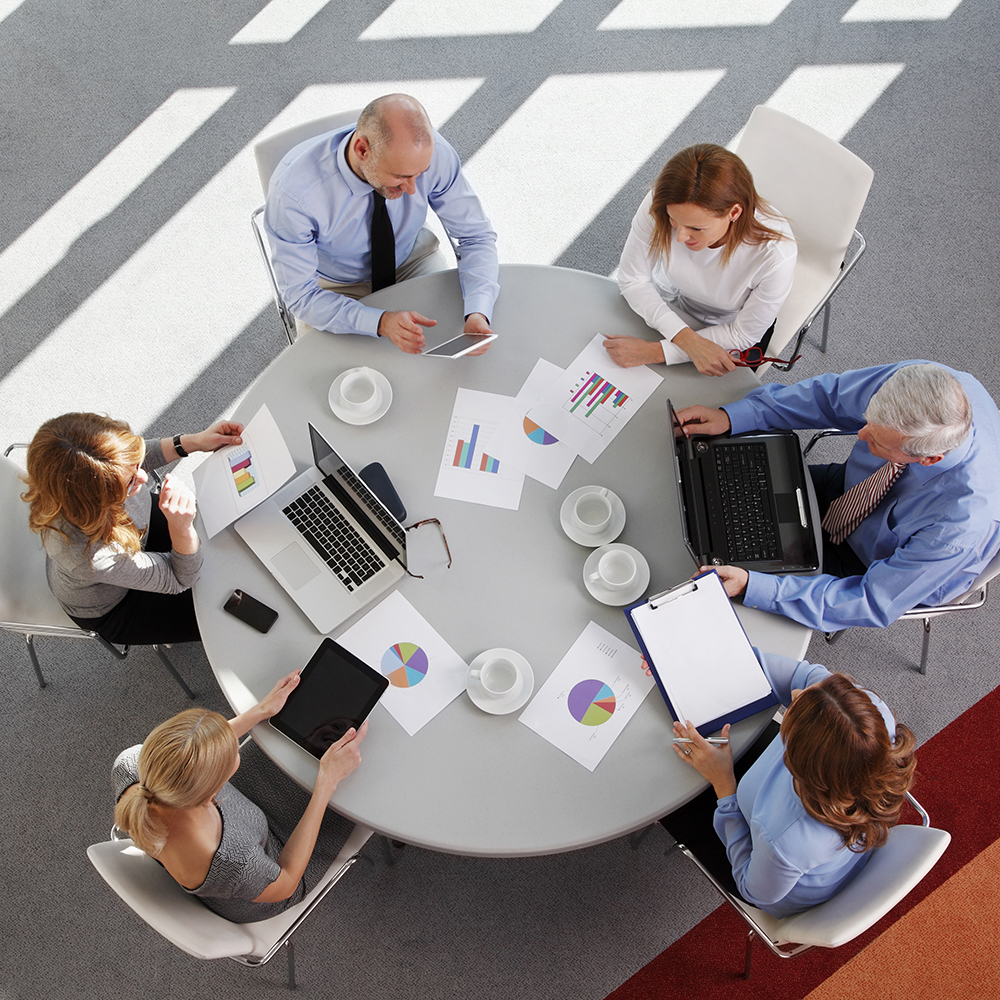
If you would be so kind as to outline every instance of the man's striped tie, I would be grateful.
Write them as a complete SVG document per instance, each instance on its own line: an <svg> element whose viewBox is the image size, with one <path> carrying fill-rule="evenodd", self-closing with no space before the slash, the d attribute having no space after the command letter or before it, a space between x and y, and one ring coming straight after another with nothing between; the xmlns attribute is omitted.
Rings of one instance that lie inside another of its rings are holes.
<svg viewBox="0 0 1000 1000"><path fill-rule="evenodd" d="M871 513L904 471L906 465L888 462L831 503L822 521L822 526L828 533L833 544L839 544L858 527L862 520Z"/></svg>

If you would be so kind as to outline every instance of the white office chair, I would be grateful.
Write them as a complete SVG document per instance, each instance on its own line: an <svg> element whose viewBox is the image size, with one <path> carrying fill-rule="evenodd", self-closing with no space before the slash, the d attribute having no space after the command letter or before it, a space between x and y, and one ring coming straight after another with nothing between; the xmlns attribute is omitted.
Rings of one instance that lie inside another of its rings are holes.
<svg viewBox="0 0 1000 1000"><path fill-rule="evenodd" d="M49 589L45 571L45 556L40 539L28 526L28 507L20 498L26 488L19 467L7 457L13 448L24 445L10 445L0 460L0 629L23 635L28 653L40 688L47 687L33 642L35 635L96 640L117 659L124 660L129 651L129 646L119 649L95 632L81 628L68 617ZM156 655L189 697L196 697L159 645L152 645Z"/></svg>
<svg viewBox="0 0 1000 1000"><path fill-rule="evenodd" d="M930 872L952 840L949 832L929 827L929 816L909 793L908 799L922 816L922 826L900 825L891 830L886 844L873 852L872 856L860 873L831 899L806 911L781 919L770 916L728 892L698 860L686 845L678 845L681 851L695 863L749 927L746 943L744 977L750 979L753 939L760 938L779 958L790 958L814 947L835 948L847 943L870 928L904 898Z"/></svg>
<svg viewBox="0 0 1000 1000"><path fill-rule="evenodd" d="M756 191L788 220L797 242L798 254L791 291L780 312L766 353L776 357L792 339L796 341L790 356L795 359L808 329L822 310L824 315L821 351L826 351L831 297L864 253L866 242L855 228L875 175L866 163L835 141L787 115L765 106L757 106L752 113L736 150L753 175ZM846 256L852 242L857 246L849 260ZM780 370L790 370L793 361ZM769 366L762 365L758 375Z"/></svg>
<svg viewBox="0 0 1000 1000"><path fill-rule="evenodd" d="M912 620L922 620L923 626L922 646L919 667L920 674L926 674L932 619L944 615L976 610L984 606L988 596L990 583L1000 575L1000 553L998 553L978 576L969 589L949 602L939 605L920 605L900 615L897 621ZM822 439L829 437L854 436L849 432L842 431L835 429L828 429L817 432L810 440L803 451L807 457L816 444ZM832 643L848 629L844 629L834 632L825 633L826 642Z"/></svg>
<svg viewBox="0 0 1000 1000"><path fill-rule="evenodd" d="M106 841L90 846L86 852L97 871L126 904L158 933L184 952L203 960L229 958L248 966L262 966L284 945L288 959L288 987L295 990L294 953L291 937L310 913L355 862L373 830L357 825L330 867L305 899L275 917L252 923L233 923L216 914L182 889L160 864L145 854L128 839Z"/></svg>

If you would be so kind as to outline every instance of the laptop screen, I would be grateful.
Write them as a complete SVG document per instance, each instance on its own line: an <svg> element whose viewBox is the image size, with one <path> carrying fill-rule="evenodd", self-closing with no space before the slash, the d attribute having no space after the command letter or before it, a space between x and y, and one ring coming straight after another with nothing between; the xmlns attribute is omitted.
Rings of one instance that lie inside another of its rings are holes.
<svg viewBox="0 0 1000 1000"><path fill-rule="evenodd" d="M673 475L676 485L683 539L686 546L696 566L700 567L701 562L692 543L692 533L689 506L685 495L684 480L684 469L687 463L686 449L686 437L679 419L670 399L666 401L671 420L673 448L673 460L674 464Z"/></svg>

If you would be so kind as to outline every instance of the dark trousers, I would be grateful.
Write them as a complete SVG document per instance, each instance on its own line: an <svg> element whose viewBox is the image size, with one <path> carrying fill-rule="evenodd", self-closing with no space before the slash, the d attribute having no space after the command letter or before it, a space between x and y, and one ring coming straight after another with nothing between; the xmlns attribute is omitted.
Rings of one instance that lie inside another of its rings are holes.
<svg viewBox="0 0 1000 1000"><path fill-rule="evenodd" d="M710 787L687 804L659 821L676 841L688 848L708 870L718 882L732 894L740 898L725 847L713 828L713 819L717 803L714 789ZM779 724L772 720L751 747L735 762L734 771L738 782L775 738L779 738Z"/></svg>
<svg viewBox="0 0 1000 1000"><path fill-rule="evenodd" d="M192 593L189 589L178 594L168 594L137 590L129 590L121 601L110 611L101 617L89 619L70 616L81 627L94 631L110 642L123 645L147 645L201 640L194 609ZM171 546L167 521L153 498L145 550L152 552L170 552Z"/></svg>
<svg viewBox="0 0 1000 1000"><path fill-rule="evenodd" d="M833 501L844 493L846 464L809 465L809 471L815 487L821 519ZM824 572L841 578L866 574L867 568L846 541L837 545L833 544L824 532L823 547L823 568Z"/></svg>

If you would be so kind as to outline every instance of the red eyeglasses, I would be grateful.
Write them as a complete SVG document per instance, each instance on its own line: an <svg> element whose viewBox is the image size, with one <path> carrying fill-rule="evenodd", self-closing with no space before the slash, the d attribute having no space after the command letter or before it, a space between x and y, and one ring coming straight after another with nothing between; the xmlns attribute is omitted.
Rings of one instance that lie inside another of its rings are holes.
<svg viewBox="0 0 1000 1000"><path fill-rule="evenodd" d="M787 370L800 359L802 355L797 355L787 362L780 358L766 356L759 347L755 346L742 350L734 349L727 352L737 367L748 367L755 368L764 363L773 363L781 370Z"/></svg>

